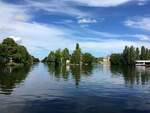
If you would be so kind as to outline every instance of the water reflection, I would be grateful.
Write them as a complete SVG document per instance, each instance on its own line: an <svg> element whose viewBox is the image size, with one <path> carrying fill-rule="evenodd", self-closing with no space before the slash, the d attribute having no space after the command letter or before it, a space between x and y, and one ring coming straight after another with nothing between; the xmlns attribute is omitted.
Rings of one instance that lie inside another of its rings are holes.
<svg viewBox="0 0 150 113"><path fill-rule="evenodd" d="M80 82L81 76L81 75L87 77L85 76L89 76L92 75L93 67L93 65L81 65L83 66L77 65L73 65L69 66L67 65L59 66L52 63L48 63L50 64L44 64L48 66L48 70L50 74L50 75L54 75L55 77L59 79L59 78L63 78L65 80L69 80L67 79L71 76L75 81L76 86L78 86Z"/></svg>
<svg viewBox="0 0 150 113"><path fill-rule="evenodd" d="M0 70L0 90L3 94L7 94L7 95L11 94L11 93L16 86L16 85L20 84L23 80L25 80L26 77L30 71L31 65L26 65L28 66L24 66L10 67L1 67Z"/></svg>
<svg viewBox="0 0 150 113"><path fill-rule="evenodd" d="M142 67L126 66L111 66L111 72L113 73L113 77L114 76L122 75L125 81L125 84L130 85L145 85L150 84L150 67Z"/></svg>
<svg viewBox="0 0 150 113"><path fill-rule="evenodd" d="M150 70L149 68L139 67L138 68L132 67L119 67L106 65L76 66L56 66L53 64L44 64L40 63L31 68L31 66L27 66L15 68L6 68L0 69L1 74L0 74L0 111L4 113L9 113L13 111L13 113L134 113L150 113L150 96L149 85L144 84L149 84ZM128 85L135 86L133 87L126 87L125 83ZM10 95L2 95L3 91L6 94L12 94Z"/></svg>

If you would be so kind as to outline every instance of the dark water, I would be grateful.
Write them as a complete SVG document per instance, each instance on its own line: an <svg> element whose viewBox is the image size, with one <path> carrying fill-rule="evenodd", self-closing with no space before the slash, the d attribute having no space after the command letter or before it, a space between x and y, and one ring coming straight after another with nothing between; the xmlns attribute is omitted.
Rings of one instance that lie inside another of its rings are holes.
<svg viewBox="0 0 150 113"><path fill-rule="evenodd" d="M85 66L81 67L77 66L67 67L56 67L52 65L48 65L40 63L30 66L19 67L13 68L0 68L0 113L150 113L150 68L146 68L122 67L111 67L108 65L103 65Z"/></svg>

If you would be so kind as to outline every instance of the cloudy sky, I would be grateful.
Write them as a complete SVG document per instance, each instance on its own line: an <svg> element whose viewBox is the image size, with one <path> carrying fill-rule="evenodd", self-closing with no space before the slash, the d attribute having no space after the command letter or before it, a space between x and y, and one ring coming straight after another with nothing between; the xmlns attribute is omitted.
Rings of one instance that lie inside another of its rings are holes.
<svg viewBox="0 0 150 113"><path fill-rule="evenodd" d="M0 41L9 36L15 39L19 43L25 45L32 55L42 58L47 55L50 50L54 50L59 48L63 48L68 47L71 52L74 48L77 41L81 46L84 52L90 52L97 56L105 56L114 52L119 52L123 49L125 45L133 45L138 46L145 45L146 47L150 47L150 0L0 0Z"/></svg>

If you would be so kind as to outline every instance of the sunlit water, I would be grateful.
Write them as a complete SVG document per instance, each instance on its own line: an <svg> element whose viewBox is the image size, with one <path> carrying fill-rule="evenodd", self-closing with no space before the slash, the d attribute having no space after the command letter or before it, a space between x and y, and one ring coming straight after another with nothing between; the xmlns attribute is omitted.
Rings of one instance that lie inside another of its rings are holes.
<svg viewBox="0 0 150 113"><path fill-rule="evenodd" d="M85 66L81 67L77 66L65 67L56 67L52 65L48 65L40 63L31 66L27 66L15 68L1 68L0 71L0 113L150 113L150 68L138 67L139 68L129 67L111 67L108 65L103 65Z"/></svg>

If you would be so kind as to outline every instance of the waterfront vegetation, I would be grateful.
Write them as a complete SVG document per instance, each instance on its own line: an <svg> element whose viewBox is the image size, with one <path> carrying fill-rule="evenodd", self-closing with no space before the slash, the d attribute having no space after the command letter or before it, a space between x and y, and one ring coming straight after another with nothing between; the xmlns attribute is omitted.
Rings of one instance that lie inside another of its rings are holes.
<svg viewBox="0 0 150 113"><path fill-rule="evenodd" d="M27 75L28 75L32 66L33 68L35 64L33 65L27 64L29 65L19 65L15 66L17 65L13 66L1 66L0 69L0 88L3 93L4 91L6 95L10 95L13 90L12 89L18 84L19 84L24 81Z"/></svg>
<svg viewBox="0 0 150 113"><path fill-rule="evenodd" d="M110 60L112 65L134 65L136 60L150 60L150 49L146 48L143 46L140 48L137 47L136 49L134 46L127 47L129 46L125 46L125 47L122 53L112 54L111 55Z"/></svg>
<svg viewBox="0 0 150 113"><path fill-rule="evenodd" d="M33 57L35 56L31 56L25 47L16 43L13 39L9 38L5 38L7 39L4 39L2 43L0 45L0 64L3 65L18 65L23 64L21 65L27 64L31 64L35 62L38 62L39 60L40 59Z"/></svg>
<svg viewBox="0 0 150 113"><path fill-rule="evenodd" d="M74 51L71 53L68 48L62 49L64 50L59 49L50 52L47 57L45 57L42 61L42 62L47 63L53 63L56 65L90 65L99 61L100 61L100 58L98 58L94 57L91 53L83 53L81 47L80 49L80 45L77 43ZM18 65L23 64L21 65L36 63L34 62L39 62L39 59L34 57L35 56L30 55L26 48L24 46L17 44L14 40L10 38L7 38L3 40L3 41L0 45L0 64L3 65ZM140 48L136 48L133 46L128 47L126 45L122 53L115 53L111 54L110 59L111 64L114 65L133 65L135 64L135 60L150 60L150 49L146 48L143 46Z"/></svg>
<svg viewBox="0 0 150 113"><path fill-rule="evenodd" d="M88 53L82 53L82 51L78 43L77 42L76 47L72 54L70 54L69 50L67 48L63 49L64 50L59 49L55 51L51 51L48 56L43 59L42 62L51 63L55 63L55 65L59 65L63 64L64 65L68 64L77 65L83 64L84 65L90 65L95 62L96 62L96 59L92 54Z"/></svg>
<svg viewBox="0 0 150 113"><path fill-rule="evenodd" d="M73 111L75 113L79 111L87 113L97 113L95 112L109 113L119 111L116 113L121 113L121 111L129 111L128 107L131 108L130 113L134 111L134 107L136 108L135 112L140 112L141 110L129 103L133 103L140 106L148 106L150 102L149 92L150 78L150 68L145 66L141 67L129 66L133 64L135 60L140 59L145 60L150 58L150 51L143 46L140 51L140 48L128 47L126 46L124 50L121 54L112 54L110 59L111 63L116 65L98 64L98 61L107 61L107 59L101 58L95 58L92 54L88 53L83 53L81 48L79 44L76 44L75 50L71 52L66 48L62 50L60 49L51 52L41 61L45 63L34 63L40 60L30 55L26 48L18 44L13 40L7 37L0 45L0 62L8 66L1 66L0 69L0 111L4 111L6 113L10 113L11 111L15 111L26 113L51 113L55 112L62 113L69 113ZM150 111L150 109L146 107L144 110ZM124 65L117 65L119 64L126 64Z"/></svg>

